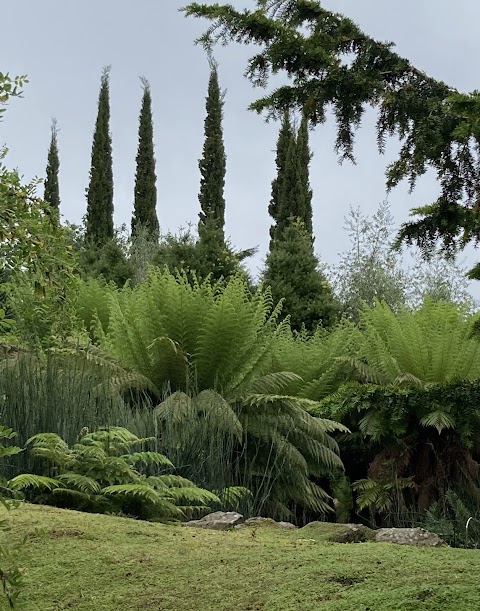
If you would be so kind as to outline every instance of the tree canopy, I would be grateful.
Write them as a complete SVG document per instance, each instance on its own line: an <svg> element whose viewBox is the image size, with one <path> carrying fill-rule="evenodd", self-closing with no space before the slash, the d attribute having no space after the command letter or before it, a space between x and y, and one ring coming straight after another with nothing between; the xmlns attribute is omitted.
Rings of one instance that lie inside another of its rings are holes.
<svg viewBox="0 0 480 611"><path fill-rule="evenodd" d="M480 167L478 155L479 136L478 109L480 102L480 93L461 94L454 88L429 76L395 52L393 43L378 41L364 33L351 19L326 9L317 0L257 0L255 10L238 11L229 5L192 3L183 9L187 16L202 17L211 21L209 28L198 40L209 50L216 43L254 44L259 50L248 60L246 75L255 86L266 87L270 78L281 73L290 81L250 104L250 108L271 118L279 118L288 109L305 112L311 125L325 123L328 109L332 109L337 123L336 150L342 158L354 161L354 136L366 109L372 106L377 112L376 134L379 151L383 153L388 136L396 136L402 141L398 158L388 166L386 172L387 188L391 189L407 178L412 190L418 178L431 169L435 170L440 187L440 195L433 203L411 210L418 217L403 225L398 236L399 242L415 243L427 253L439 240L447 253L462 248L469 242L480 243L480 221L478 213ZM480 265L471 270L472 277L480 277Z"/></svg>

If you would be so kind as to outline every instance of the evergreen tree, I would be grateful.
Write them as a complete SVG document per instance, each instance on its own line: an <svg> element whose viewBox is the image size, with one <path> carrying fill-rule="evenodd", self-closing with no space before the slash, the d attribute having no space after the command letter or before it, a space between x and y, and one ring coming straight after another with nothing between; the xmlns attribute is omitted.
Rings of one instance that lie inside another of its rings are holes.
<svg viewBox="0 0 480 611"><path fill-rule="evenodd" d="M98 104L98 111L92 147L90 178L87 195L86 234L87 242L92 242L97 245L102 245L114 237L113 212L113 171L111 135L109 129L110 112L109 87L110 68L103 69Z"/></svg>
<svg viewBox="0 0 480 611"><path fill-rule="evenodd" d="M312 215L312 192L309 179L309 166L312 156L309 146L308 119L304 114L297 135L297 159L299 168L300 180L303 193L303 215L301 218L307 231L313 233Z"/></svg>
<svg viewBox="0 0 480 611"><path fill-rule="evenodd" d="M307 330L314 330L318 324L327 327L335 322L338 312L338 307L335 301L329 284L325 276L319 269L319 262L314 253L311 235L299 220L292 220L288 226L284 228L279 238L275 239L267 257L263 278L264 283L271 287L274 303L284 299L282 312L290 317L291 329L300 330L304 324Z"/></svg>
<svg viewBox="0 0 480 611"><path fill-rule="evenodd" d="M51 128L51 140L48 155L46 171L46 179L44 185L44 200L51 205L53 209L59 210L60 206L59 180L58 175L60 162L59 161L58 143L57 139L58 131L56 119L53 118Z"/></svg>
<svg viewBox="0 0 480 611"><path fill-rule="evenodd" d="M289 144L294 137L294 134L289 114L285 113L283 117L282 123L277 142L276 153L276 163L277 175L272 182L271 197L270 203L268 209L270 215L275 222L270 228L270 235L272 241L274 239L277 231L277 224L279 220L279 211L282 206L281 201L282 185L285 174L285 169Z"/></svg>
<svg viewBox="0 0 480 611"><path fill-rule="evenodd" d="M136 171L134 205L134 212L132 220L132 236L136 235L139 226L143 227L151 239L158 239L159 229L159 224L156 211L157 197L154 150L153 133L152 102L150 86L147 80L142 78L143 92L142 104L139 121L139 138L138 151L136 159L137 166Z"/></svg>
<svg viewBox="0 0 480 611"><path fill-rule="evenodd" d="M201 182L199 196L201 211L199 215L198 231L200 239L215 242L222 246L225 241L224 233L225 215L225 208L224 189L226 169L226 157L223 139L222 119L224 102L218 79L218 66L214 60L210 59L211 70L206 101L206 117L204 125L205 138L202 157L198 164L201 174Z"/></svg>

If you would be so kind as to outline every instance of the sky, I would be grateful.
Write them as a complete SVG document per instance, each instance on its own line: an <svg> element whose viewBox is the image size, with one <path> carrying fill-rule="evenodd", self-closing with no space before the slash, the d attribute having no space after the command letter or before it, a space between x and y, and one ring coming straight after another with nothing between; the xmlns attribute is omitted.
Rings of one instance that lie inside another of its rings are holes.
<svg viewBox="0 0 480 611"><path fill-rule="evenodd" d="M65 219L79 224L86 211L85 190L88 184L92 140L102 68L111 64L111 129L113 141L115 223L131 223L139 114L142 92L139 76L145 76L150 81L153 101L159 220L163 233L197 223L200 173L197 166L203 147L203 126L209 67L204 50L193 42L205 30L207 22L185 17L178 9L186 3L180 0L10 0L2 3L2 55L0 71L29 76L23 99L11 100L0 127L0 143L8 146L7 166L17 167L25 178L44 177L52 116L57 118L59 129L61 209ZM233 45L216 49L221 88L225 89L224 136L227 155L226 200L226 232L235 248L241 249L257 246L259 251L249 264L254 275L259 273L268 248L270 219L267 210L275 167L275 147L279 126L246 109L250 103L266 92L254 88L243 75L251 48ZM477 0L407 0L392 2L381 0L323 0L323 7L352 17L366 33L380 40L395 42L397 52L434 77L467 92L479 87L476 59L480 56L478 29L480 5ZM364 214L371 215L386 197L384 169L398 149L398 143L391 141L384 156L377 154L373 113L368 113L356 138L357 165L339 162L333 150L336 129L332 120L311 133L313 202L315 249L323 262L333 265L349 243L343 225L350 206L360 207ZM396 223L407 221L409 209L432 202L439 191L433 174L426 175L411 195L406 184L399 185L388 197ZM254 8L255 0L230 0L237 9ZM480 253L469 249L465 262L472 265ZM479 297L480 289L476 285L470 290Z"/></svg>

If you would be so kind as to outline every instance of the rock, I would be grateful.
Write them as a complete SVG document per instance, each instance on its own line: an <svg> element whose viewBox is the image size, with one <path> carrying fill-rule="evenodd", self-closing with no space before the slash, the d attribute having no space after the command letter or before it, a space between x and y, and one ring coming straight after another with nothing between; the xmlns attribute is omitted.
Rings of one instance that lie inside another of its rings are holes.
<svg viewBox="0 0 480 611"><path fill-rule="evenodd" d="M236 512L225 512L219 511L207 515L198 520L193 520L183 523L183 526L217 530L228 530L244 522L244 516Z"/></svg>
<svg viewBox="0 0 480 611"><path fill-rule="evenodd" d="M337 543L355 543L366 542L375 540L375 533L372 529L360 524L341 524L342 528L340 528L330 536L328 540Z"/></svg>
<svg viewBox="0 0 480 611"><path fill-rule="evenodd" d="M402 545L406 545L432 547L437 547L445 544L445 542L436 534L430 532L422 528L382 528L375 532L375 542L383 542L396 543Z"/></svg>

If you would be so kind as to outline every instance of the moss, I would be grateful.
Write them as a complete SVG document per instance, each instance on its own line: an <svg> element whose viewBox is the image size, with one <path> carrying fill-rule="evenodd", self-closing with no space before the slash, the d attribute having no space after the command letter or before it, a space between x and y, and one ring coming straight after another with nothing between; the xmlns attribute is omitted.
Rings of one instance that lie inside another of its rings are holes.
<svg viewBox="0 0 480 611"><path fill-rule="evenodd" d="M420 549L370 543L358 545L338 545L327 540L341 525L319 523L315 526L296 530L271 528L252 529L248 528L226 532L191 529L136 521L132 519L76 512L41 506L26 506L10 514L14 535L31 534L23 564L28 568L26 580L27 609L45 611L72 609L79 611L139 611L147 608L162 611L346 611L450 610L475 611L480 609L480 589L478 585L478 550L436 549Z"/></svg>

